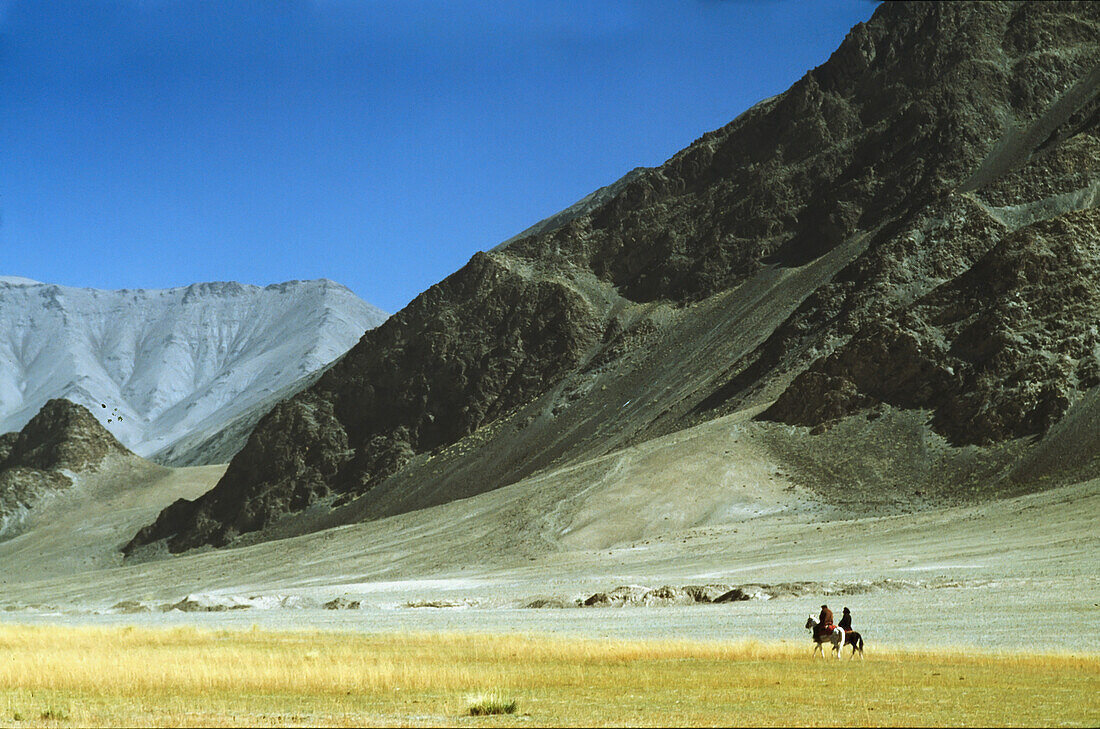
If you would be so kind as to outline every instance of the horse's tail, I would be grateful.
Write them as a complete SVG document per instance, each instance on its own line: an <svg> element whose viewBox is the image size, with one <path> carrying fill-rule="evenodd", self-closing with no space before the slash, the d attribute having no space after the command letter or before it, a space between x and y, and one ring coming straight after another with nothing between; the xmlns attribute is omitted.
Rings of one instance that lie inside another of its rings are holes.
<svg viewBox="0 0 1100 729"><path fill-rule="evenodd" d="M857 647L860 653L862 653L864 648L864 641L861 634L857 634Z"/></svg>

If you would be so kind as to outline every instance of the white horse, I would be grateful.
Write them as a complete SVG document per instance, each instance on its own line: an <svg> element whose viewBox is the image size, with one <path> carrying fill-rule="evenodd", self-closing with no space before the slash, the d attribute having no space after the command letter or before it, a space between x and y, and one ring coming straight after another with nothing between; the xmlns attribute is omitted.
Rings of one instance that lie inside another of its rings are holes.
<svg viewBox="0 0 1100 729"><path fill-rule="evenodd" d="M837 659L841 658L840 651L841 647L845 645L845 633L844 629L837 626L829 633L819 632L817 629L818 621L813 614L810 614L806 623L805 627L811 631L811 636L815 644L813 654L815 655L820 651L824 658L822 643L826 642L830 642Z"/></svg>

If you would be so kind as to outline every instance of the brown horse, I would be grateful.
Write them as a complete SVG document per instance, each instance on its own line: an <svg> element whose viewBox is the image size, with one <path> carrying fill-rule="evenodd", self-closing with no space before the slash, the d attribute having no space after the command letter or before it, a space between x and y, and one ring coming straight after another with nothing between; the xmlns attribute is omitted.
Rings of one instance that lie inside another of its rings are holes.
<svg viewBox="0 0 1100 729"><path fill-rule="evenodd" d="M862 660L864 656L863 650L864 644L862 637L858 631L850 630L845 631L844 641L844 645L850 645L852 648L852 653L850 659L858 652Z"/></svg>

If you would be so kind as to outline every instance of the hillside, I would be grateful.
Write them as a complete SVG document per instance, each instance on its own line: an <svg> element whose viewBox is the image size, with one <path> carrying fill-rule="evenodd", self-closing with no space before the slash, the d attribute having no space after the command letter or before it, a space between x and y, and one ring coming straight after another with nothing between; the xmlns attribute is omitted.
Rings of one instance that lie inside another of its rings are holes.
<svg viewBox="0 0 1100 729"><path fill-rule="evenodd" d="M85 408L62 399L48 401L21 431L0 435L0 539L8 538L20 530L28 515L44 501L71 488L80 474L96 471L108 456L133 457Z"/></svg>
<svg viewBox="0 0 1100 729"><path fill-rule="evenodd" d="M403 513L515 484L540 471L576 464L737 412L758 412L767 447L795 483L836 508L908 509L1035 490L1062 479L1058 458L1089 439L1058 424L1098 386L1100 274L1096 206L1100 181L1100 11L1096 4L983 3L883 4L868 23L857 25L830 59L778 96L761 102L723 128L705 135L660 167L640 170L608 194L471 261L369 334L309 389L275 406L259 423L216 487L195 501L178 500L133 539L127 552L163 544L173 551L232 544L246 534L290 534L326 525ZM1041 482L1022 465L1048 463Z"/></svg>
<svg viewBox="0 0 1100 729"><path fill-rule="evenodd" d="M850 606L870 645L868 660L881 660L884 646L971 646L1019 651L1019 625L997 618L1009 602L1045 626L1046 650L1100 651L1100 635L1088 629L1100 591L1095 569L1100 546L1094 518L1100 505L1100 479L1051 488L1038 493L875 517L827 505L770 457L768 438L788 426L750 420L751 413L729 415L592 460L546 471L500 489L417 511L229 549L194 551L166 559L119 561L124 534L173 498L192 498L217 480L223 467L108 472L85 479L81 490L50 505L35 528L0 544L6 579L0 614L16 622L240 629L314 630L383 633L530 633L656 639L789 641L810 651L803 620L822 603ZM675 590L687 586L736 586L758 598L720 604L685 603ZM580 605L594 594L643 596L623 609ZM875 449L875 442L856 440L850 449ZM928 628L914 634L914 620Z"/></svg>
<svg viewBox="0 0 1100 729"><path fill-rule="evenodd" d="M208 457L228 460L244 442L246 434L238 433L219 450L197 453L175 444L183 438L212 438L233 420L245 417L253 426L277 392L286 398L290 386L330 363L358 341L363 332L386 319L384 314L339 285L327 280L290 282L260 288L233 283L211 283L164 290L103 290L70 288L6 276L0 279L0 431L20 429L50 398L66 398L89 408L116 437L134 451L146 457L171 448L163 460L170 463L209 463Z"/></svg>

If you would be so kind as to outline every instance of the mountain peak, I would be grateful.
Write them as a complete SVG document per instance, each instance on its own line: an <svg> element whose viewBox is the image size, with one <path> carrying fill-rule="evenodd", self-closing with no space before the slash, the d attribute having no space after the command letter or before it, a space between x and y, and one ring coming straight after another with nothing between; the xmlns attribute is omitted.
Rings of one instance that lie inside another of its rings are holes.
<svg viewBox="0 0 1100 729"><path fill-rule="evenodd" d="M33 468L43 470L67 470L78 472L95 466L110 453L131 454L85 407L65 399L57 398L48 401L18 434L8 434L6 452L0 452L0 468Z"/></svg>
<svg viewBox="0 0 1100 729"><path fill-rule="evenodd" d="M314 281L291 281L264 287L231 282L206 282L168 289L102 290L51 285L0 285L0 431L20 429L50 398L63 397L88 407L98 416L103 402L124 417L109 426L117 438L140 455L149 456L197 434L213 435L225 424L333 361L359 340L364 332L382 322L387 315L336 283L321 279ZM217 458L228 458L234 447L228 443L229 452L219 451ZM192 455L178 454L193 463Z"/></svg>
<svg viewBox="0 0 1100 729"><path fill-rule="evenodd" d="M4 284L14 286L26 286L41 285L41 282L28 278L17 276L0 276L0 285Z"/></svg>

